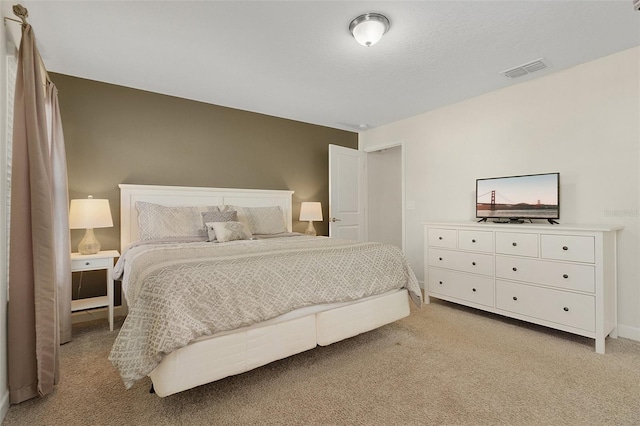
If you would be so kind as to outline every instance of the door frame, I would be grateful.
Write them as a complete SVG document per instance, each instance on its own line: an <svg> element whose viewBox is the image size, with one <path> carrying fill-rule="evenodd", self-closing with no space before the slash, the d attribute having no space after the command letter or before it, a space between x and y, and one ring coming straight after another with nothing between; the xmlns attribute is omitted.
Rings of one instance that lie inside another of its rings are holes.
<svg viewBox="0 0 640 426"><path fill-rule="evenodd" d="M366 147L363 151L368 154L385 149L400 147L401 151L401 211L401 227L402 250L406 255L406 190L405 167L406 163L405 146L404 140L400 140ZM367 204L365 219L365 234L368 238L369 219L368 214L369 210L368 207L368 193L369 187L367 183L365 191L367 194L366 200Z"/></svg>

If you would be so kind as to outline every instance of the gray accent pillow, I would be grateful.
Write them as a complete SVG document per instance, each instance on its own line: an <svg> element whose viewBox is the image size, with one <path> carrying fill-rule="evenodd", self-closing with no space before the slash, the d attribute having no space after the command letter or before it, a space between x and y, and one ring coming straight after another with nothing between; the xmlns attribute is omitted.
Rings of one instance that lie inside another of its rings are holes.
<svg viewBox="0 0 640 426"><path fill-rule="evenodd" d="M214 228L212 226L208 226L207 223L220 222L224 222L237 221L237 211L225 211L223 212L202 212L202 221L207 234L208 238L207 240L211 242L216 241L216 236Z"/></svg>
<svg viewBox="0 0 640 426"><path fill-rule="evenodd" d="M138 212L138 219L139 239L144 240L168 238L181 237L206 237L206 232L202 225L202 220L201 213L205 211L219 211L218 206L166 206L147 202L137 201L135 205Z"/></svg>

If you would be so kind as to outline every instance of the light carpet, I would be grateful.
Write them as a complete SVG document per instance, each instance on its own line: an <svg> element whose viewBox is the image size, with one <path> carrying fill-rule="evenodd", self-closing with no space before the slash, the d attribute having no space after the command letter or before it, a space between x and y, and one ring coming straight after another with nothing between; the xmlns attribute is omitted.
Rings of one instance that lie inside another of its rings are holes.
<svg viewBox="0 0 640 426"><path fill-rule="evenodd" d="M593 340L439 301L434 301L420 309L413 308L408 318L330 346L317 348L245 373L164 398L149 393L150 380L146 379L127 391L107 357L117 332L109 332L106 320L74 325L74 340L62 347L62 381L52 395L11 406L3 425L415 425L640 425L640 341L606 338L606 355L595 354Z"/></svg>

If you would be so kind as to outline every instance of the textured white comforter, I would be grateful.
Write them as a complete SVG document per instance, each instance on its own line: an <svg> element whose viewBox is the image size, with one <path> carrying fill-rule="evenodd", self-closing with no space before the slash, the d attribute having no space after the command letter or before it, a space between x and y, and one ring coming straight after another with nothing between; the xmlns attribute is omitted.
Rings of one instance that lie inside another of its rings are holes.
<svg viewBox="0 0 640 426"><path fill-rule="evenodd" d="M394 289L407 288L414 302L420 307L421 295L416 278L402 253L397 247L378 243L364 243L330 238L301 236L295 237L222 243L192 242L136 245L124 253L116 267L116 278L121 278L130 310L108 358L119 371L127 388L151 372L159 363L164 355L186 345L199 337L254 324L303 307L320 304L352 301Z"/></svg>

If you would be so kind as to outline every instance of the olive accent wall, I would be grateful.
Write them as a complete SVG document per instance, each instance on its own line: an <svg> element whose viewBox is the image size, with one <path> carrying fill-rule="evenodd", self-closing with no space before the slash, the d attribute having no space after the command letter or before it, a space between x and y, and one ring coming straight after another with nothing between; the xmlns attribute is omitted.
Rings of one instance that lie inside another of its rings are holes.
<svg viewBox="0 0 640 426"><path fill-rule="evenodd" d="M350 132L244 111L59 74L49 73L58 88L66 148L70 199L88 197L109 199L115 227L94 230L104 249L119 249L119 183L191 186L293 190L293 230L303 232L307 224L298 221L300 205L302 201L322 201L325 222L314 223L319 235L328 235L328 145L333 144L357 149L359 134ZM72 250L76 251L84 230L72 230Z"/></svg>

